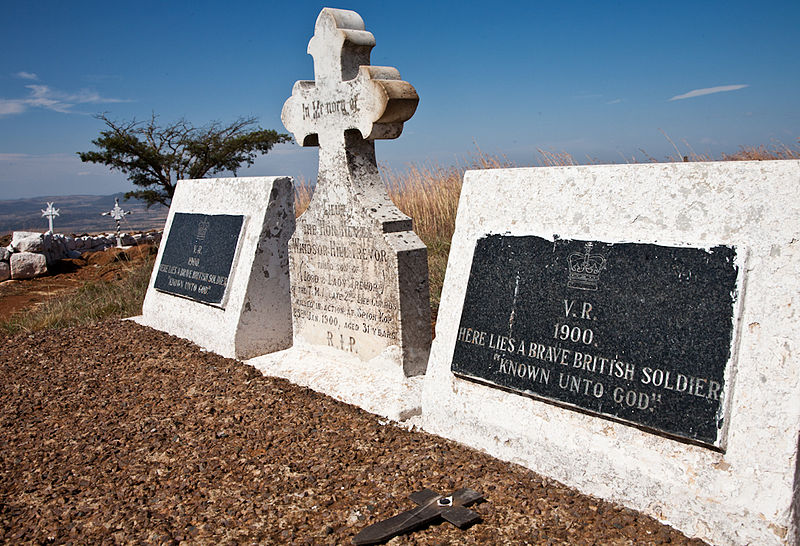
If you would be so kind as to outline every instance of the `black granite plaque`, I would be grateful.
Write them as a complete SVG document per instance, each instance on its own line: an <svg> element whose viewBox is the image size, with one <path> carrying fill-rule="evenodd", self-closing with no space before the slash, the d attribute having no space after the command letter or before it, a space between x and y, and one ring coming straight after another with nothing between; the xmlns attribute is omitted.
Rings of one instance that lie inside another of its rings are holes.
<svg viewBox="0 0 800 546"><path fill-rule="evenodd" d="M220 304L224 297L244 218L240 215L214 215L183 213L175 213L165 245L154 286L158 290L210 304Z"/></svg>
<svg viewBox="0 0 800 546"><path fill-rule="evenodd" d="M454 374L705 444L720 445L726 370L731 354L738 272L735 248L723 245L709 249L558 239L551 241L539 237L491 235L477 241L451 367Z"/></svg>

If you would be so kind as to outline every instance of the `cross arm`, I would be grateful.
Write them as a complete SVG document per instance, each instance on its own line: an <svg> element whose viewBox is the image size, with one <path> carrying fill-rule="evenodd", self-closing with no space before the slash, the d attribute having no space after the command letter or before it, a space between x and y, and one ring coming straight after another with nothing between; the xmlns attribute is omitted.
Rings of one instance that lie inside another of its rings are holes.
<svg viewBox="0 0 800 546"><path fill-rule="evenodd" d="M415 112L419 102L419 97L414 87L409 83L401 79L398 70L392 67L372 66L360 66L358 79L364 82L364 86L371 88L371 94L374 105L370 110L379 113L378 117L372 121L368 131L366 125L362 130L362 134L367 140L384 139L391 139L399 137L403 128L403 123L412 117Z"/></svg>
<svg viewBox="0 0 800 546"><path fill-rule="evenodd" d="M480 515L473 511L465 507L483 499L482 494L470 488L462 488L453 492L451 498L444 497L429 489L425 489L411 494L409 498L414 502L421 506L434 505L440 506L440 516L450 523L460 528L463 528L480 520Z"/></svg>

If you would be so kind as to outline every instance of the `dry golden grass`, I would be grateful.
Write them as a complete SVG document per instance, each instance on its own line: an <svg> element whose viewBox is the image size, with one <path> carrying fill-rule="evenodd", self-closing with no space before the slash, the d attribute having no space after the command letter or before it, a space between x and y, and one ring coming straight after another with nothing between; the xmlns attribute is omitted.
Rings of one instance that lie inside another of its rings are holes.
<svg viewBox="0 0 800 546"><path fill-rule="evenodd" d="M464 171L469 170L518 167L504 156L488 155L478 150L469 156L465 166L444 167L433 164L411 164L404 172L383 168L383 177L390 196L397 206L414 220L414 229L428 248L428 255L432 316L436 318L453 233ZM90 323L106 318L139 315L153 264L151 259L147 264L132 267L133 271L121 281L88 283L73 296L52 301L23 317L18 317L0 326L6 332L32 331L44 328L56 328L76 324ZM722 155L721 160L753 160L800 159L800 138L792 147L777 142L769 146L743 147L735 153ZM539 166L561 166L578 164L569 153L540 150ZM296 186L295 197L296 215L300 215L307 207L313 193L313 185L301 177ZM683 151L665 134L677 154L667 157L665 161L713 161L707 154L697 154L687 142ZM659 162L642 150L646 162ZM625 163L638 163L637 158L622 158ZM599 163L590 157L586 163Z"/></svg>
<svg viewBox="0 0 800 546"><path fill-rule="evenodd" d="M414 220L414 230L428 247L428 256L432 314L436 318L453 233L464 172L469 169L487 169L519 167L503 155L487 155L476 147L476 152L468 156L467 165L445 167L434 164L411 164L403 171L382 167L382 175L390 197L399 209ZM721 160L749 160L800 159L800 138L797 145L792 146L776 143L770 146L743 147L736 153L722 155ZM673 147L676 153L665 158L666 162L699 161L716 160L707 154L695 152L687 141L682 141L683 150L662 130L665 137ZM540 155L537 166L570 166L579 164L569 152L538 149ZM313 193L313 186L302 178L296 187L295 197L296 215L300 215L307 207ZM660 161L641 150L645 163ZM635 156L630 158L622 157L625 163L641 163ZM598 160L588 157L586 163L597 164Z"/></svg>
<svg viewBox="0 0 800 546"><path fill-rule="evenodd" d="M800 137L794 146L789 146L779 142L774 142L769 146L764 145L747 147L740 147L740 150L732 154L723 154L721 159L730 161L753 160L777 160L800 159Z"/></svg>

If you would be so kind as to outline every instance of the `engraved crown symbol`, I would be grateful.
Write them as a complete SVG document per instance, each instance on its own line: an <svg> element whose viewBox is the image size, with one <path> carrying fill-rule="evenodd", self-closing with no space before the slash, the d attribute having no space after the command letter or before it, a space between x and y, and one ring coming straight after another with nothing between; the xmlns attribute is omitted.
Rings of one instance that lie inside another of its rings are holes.
<svg viewBox="0 0 800 546"><path fill-rule="evenodd" d="M207 218L203 218L200 222L198 227L197 234L197 240L201 240L205 239L210 222L209 222Z"/></svg>
<svg viewBox="0 0 800 546"><path fill-rule="evenodd" d="M569 274L568 287L584 290L596 290L600 272L605 268L606 260L602 255L590 253L594 244L588 241L585 245L585 252L574 252L568 256Z"/></svg>

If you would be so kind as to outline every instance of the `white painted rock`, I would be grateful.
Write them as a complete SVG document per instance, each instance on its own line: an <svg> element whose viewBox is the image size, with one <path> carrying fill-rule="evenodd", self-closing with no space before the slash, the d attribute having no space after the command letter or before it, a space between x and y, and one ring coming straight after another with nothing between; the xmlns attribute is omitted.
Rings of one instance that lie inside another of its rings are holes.
<svg viewBox="0 0 800 546"><path fill-rule="evenodd" d="M11 247L18 252L42 252L44 247L43 234L36 232L15 231L12 236Z"/></svg>
<svg viewBox="0 0 800 546"><path fill-rule="evenodd" d="M19 252L11 255L10 264L11 279L27 279L43 275L47 273L46 257L42 254L27 252Z"/></svg>
<svg viewBox="0 0 800 546"><path fill-rule="evenodd" d="M42 234L43 250L47 263L52 264L66 256L66 246L64 240L64 236L59 234L55 235L48 233Z"/></svg>
<svg viewBox="0 0 800 546"><path fill-rule="evenodd" d="M9 263L5 262L0 262L0 282L7 280L10 278L10 267Z"/></svg>

